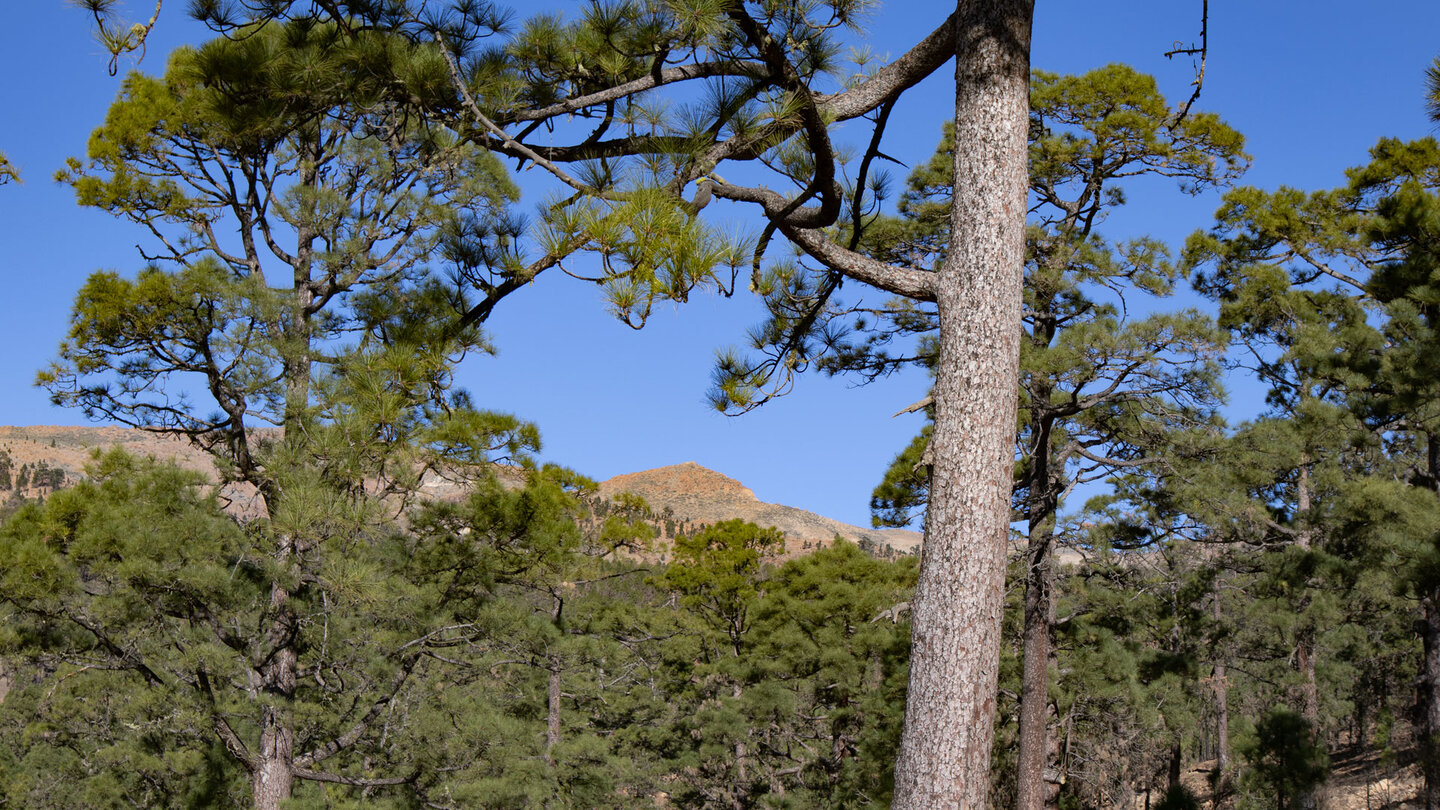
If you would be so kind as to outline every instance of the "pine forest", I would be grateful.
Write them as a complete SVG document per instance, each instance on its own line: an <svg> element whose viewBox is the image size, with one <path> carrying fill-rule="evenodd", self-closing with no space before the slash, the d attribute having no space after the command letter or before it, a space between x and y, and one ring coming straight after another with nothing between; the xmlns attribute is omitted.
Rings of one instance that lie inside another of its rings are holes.
<svg viewBox="0 0 1440 810"><path fill-rule="evenodd" d="M1063 74L1030 57L1034 0L966 0L920 13L906 48L881 59L858 49L879 6L865 0L588 0L545 12L475 0L161 0L137 20L115 0L76 0L115 73L118 92L86 146L54 175L77 205L123 223L132 237L76 291L65 335L34 382L71 418L151 432L204 453L213 472L119 449L95 450L83 475L0 453L0 808L869 808L1440 810L1440 141L1372 135L1373 148L1323 188L1249 186L1246 137L1206 103L1207 27L1234 10L1193 3L1192 86L1171 86L1123 63ZM741 346L717 354L707 405L743 421L815 376L861 385L915 373L930 393L906 409L920 427L887 468L845 471L873 483L873 525L924 531L915 554L837 539L800 547L781 530L738 518L700 523L541 458L542 424L491 409L456 376L505 338L491 317L558 284L579 287L630 328L707 297L750 297L764 314ZM892 155L885 136L898 102L921 81L953 72L953 103L928 122L932 152ZM1132 189L1158 196L1213 194L1220 207L1171 241L1124 228ZM186 17L212 36L130 67L152 34ZM1412 99L1440 128L1440 58ZM0 157L0 196L45 179Z"/></svg>

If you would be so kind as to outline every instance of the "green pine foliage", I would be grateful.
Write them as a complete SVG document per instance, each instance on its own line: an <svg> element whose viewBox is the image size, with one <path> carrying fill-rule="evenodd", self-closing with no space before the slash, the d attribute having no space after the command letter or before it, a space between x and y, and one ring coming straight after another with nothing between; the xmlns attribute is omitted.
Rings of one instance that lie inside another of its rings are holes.
<svg viewBox="0 0 1440 810"><path fill-rule="evenodd" d="M201 476L112 453L96 460L88 481L54 495L43 505L29 504L5 522L0 538L4 551L5 655L21 669L44 674L9 695L3 705L4 733L11 743L5 767L5 804L16 807L144 806L185 807L192 792L239 798L245 791L233 762L217 754L213 725L227 712L203 684L245 677L232 651L203 626L206 620L252 619L261 594L253 538L221 512L213 494L203 494Z"/></svg>
<svg viewBox="0 0 1440 810"><path fill-rule="evenodd" d="M1212 113L1191 117L1172 131L1166 105L1153 80L1123 65L1111 65L1077 77L1036 72L1032 83L1031 190L1037 202L1032 213L1026 272L1026 340L1022 341L1021 446L1040 448L1020 460L1018 498L1037 501L1037 521L1054 510L1051 486L1062 491L1074 477L1091 477L1150 453L1144 448L1171 440L1165 434L1205 425L1219 396L1217 362L1224 341L1209 319L1194 310L1129 319L1125 303L1168 296L1185 273L1164 246L1148 239L1108 241L1098 229L1106 213L1125 203L1124 182L1147 173L1172 179L1184 193L1230 183L1248 164L1241 136ZM934 362L936 317L933 307L895 299L878 316L868 310L845 329L838 324L852 314L835 305L810 319L833 332L832 339L814 341L819 364L830 374L851 373L873 380L906 365L930 366ZM877 258L892 263L935 266L948 241L953 145L948 129L933 157L914 171L899 202L900 218L879 218L867 226L862 244ZM923 434L896 458L873 499L876 525L905 525L924 507L926 479L917 469L925 445ZM1034 453L1052 457L1069 467L1054 484L1036 488L1023 482L1035 462ZM794 300L796 291L776 287L776 296Z"/></svg>
<svg viewBox="0 0 1440 810"><path fill-rule="evenodd" d="M898 741L907 673L908 629L904 611L916 574L915 561L883 562L863 554L854 544L839 540L773 570L758 564L777 538L770 531L728 520L700 532L690 550L680 551L665 576L680 597L682 637L665 652L680 710L670 743L676 747L675 773L684 774L670 794L682 806L711 806L718 803L783 807L859 807L888 801L894 748Z"/></svg>
<svg viewBox="0 0 1440 810"><path fill-rule="evenodd" d="M54 609L41 595L13 589L5 597L48 638L62 628L71 647L25 649L38 667L78 666L65 683L114 692L121 675L154 688L157 703L183 714L143 725L200 751L220 751L245 786L231 796L259 807L373 793L377 801L409 801L444 788L408 712L440 666L437 649L468 642L485 627L474 620L500 584L571 554L579 506L566 473L532 470L516 490L495 485L493 461L505 458L526 465L539 433L512 416L481 411L450 382L455 361L486 346L476 324L457 326L470 309L471 284L434 263L460 223L498 219L515 192L493 156L428 123L415 109L435 102L420 85L444 85L445 62L435 53L380 34L352 41L333 26L272 26L175 55L163 80L133 74L89 145L89 161L73 161L62 176L82 202L134 221L154 237L139 274L96 273L78 295L71 329L54 366L40 376L56 400L94 416L187 438L216 457L222 484L250 488L260 514L231 529L243 545L212 554L204 588L249 586L249 594L167 586L161 574L123 573L151 552L118 546L124 538L89 532L109 546L59 544L48 525L88 515L72 496L51 498L41 520L17 514L15 536L42 573L95 567L66 553L104 554L123 570L94 584L77 573L61 593L75 603ZM466 481L490 497L467 517L476 532L462 552L445 532L418 533L406 522L426 477ZM354 66L380 57L409 78L407 92ZM206 547L173 531L156 553ZM131 804L150 805L144 782L115 788ZM102 514L112 534L150 524ZM195 529L213 543L230 536L202 525ZM97 741L127 736L123 722Z"/></svg>
<svg viewBox="0 0 1440 810"><path fill-rule="evenodd" d="M0 808L260 806L266 755L292 744L291 785L264 807L867 807L887 804L904 711L915 560L881 561L840 540L779 564L780 532L733 520L702 526L628 498L600 502L583 476L532 464L536 427L480 408L451 382L455 362L488 349L480 327L498 302L579 249L599 254L598 284L619 319L638 328L658 304L711 288L729 295L743 265L772 316L717 373L716 404L744 410L787 388L806 367L876 379L908 365L934 365L936 310L909 299L860 311L838 301L839 274L798 260L762 265L774 227L752 242L699 216L712 197L744 198L715 172L724 160L762 158L796 202L784 215L895 268L931 270L948 246L952 142L914 170L893 217L877 214L888 188L862 166L847 188L809 87L844 76L832 28L856 25L868 3L591 3L575 21L540 15L511 25L486 2L419 15L413 3L319 5L203 3L195 11L231 38L175 54L163 77L130 76L86 153L60 173L82 202L135 223L152 237L137 273L97 272L79 293L69 335L41 384L88 415L184 436L217 457L219 487L169 465L107 453L76 486L14 508L0 523L0 659L13 686L0 705ZM1384 139L1336 190L1237 188L1177 261L1153 239L1113 240L1101 227L1134 175L1162 176L1186 193L1230 183L1246 166L1241 137L1212 114L1175 118L1151 79L1115 64L1080 76L1033 74L1026 301L1013 506L1027 552L1011 561L992 793L1001 804L1017 795L1018 721L1029 679L1047 727L1046 778L1060 807L1198 807L1181 768L1211 760L1218 807L1309 806L1339 752L1375 752L1391 768L1417 756L1440 797L1440 726L1415 709L1440 708L1440 671L1425 659L1440 643L1440 432L1436 428L1440 146ZM876 523L908 524L925 505L928 483L923 429L875 490ZM568 185L532 228L517 217L500 156L547 168ZM1217 420L1221 359L1267 386L1268 408L1240 426ZM668 110L656 95L605 94L703 55L714 74ZM0 488L58 489L64 473L0 457ZM1163 307L1185 277L1214 301L1218 317ZM1038 693L1022 661L1037 618L1047 638ZM116 52L137 48L154 22L103 28ZM1072 486L1105 479L1107 492L1066 512ZM243 520L220 506L239 486L260 506ZM426 501L422 485L447 478L464 496Z"/></svg>
<svg viewBox="0 0 1440 810"><path fill-rule="evenodd" d="M1254 806L1284 810L1295 807L1300 796L1324 780L1329 770L1329 762L1325 750L1314 741L1308 722L1296 712L1279 708L1264 715L1256 725L1254 738L1242 751L1253 770L1251 776L1259 786L1261 794L1272 797L1269 802L1254 800Z"/></svg>

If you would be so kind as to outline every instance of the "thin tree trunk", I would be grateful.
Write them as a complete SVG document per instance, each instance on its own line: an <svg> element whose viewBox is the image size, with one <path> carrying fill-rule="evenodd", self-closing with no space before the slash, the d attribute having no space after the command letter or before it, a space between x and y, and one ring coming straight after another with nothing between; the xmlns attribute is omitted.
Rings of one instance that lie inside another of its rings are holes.
<svg viewBox="0 0 1440 810"><path fill-rule="evenodd" d="M260 742L256 766L252 774L252 803L254 810L278 810L291 796L295 775L295 738L293 708L298 681L299 653L297 646L298 623L290 591L278 582L271 585L267 640L269 653L257 669L263 696ZM311 306L314 300L311 277L316 230L308 220L297 227L297 250L294 258L290 307L283 326L287 341L281 359L285 396L283 423L285 442L303 442L311 387L313 330ZM297 557L304 551L299 538L288 535L278 536L274 556L276 567L296 575ZM312 189L320 184L317 168L321 150L318 130L306 144L309 159L302 167L301 183ZM269 475L264 491L267 514L273 519L283 496L282 485Z"/></svg>
<svg viewBox="0 0 1440 810"><path fill-rule="evenodd" d="M1167 774L1167 795L1173 794L1182 784L1181 780L1183 759L1183 749L1178 735L1172 742Z"/></svg>
<svg viewBox="0 0 1440 810"><path fill-rule="evenodd" d="M1296 666L1302 676L1301 691L1301 703L1302 715L1311 725L1312 730L1318 737L1320 730L1318 684L1316 679L1314 637L1313 631L1305 628L1296 641Z"/></svg>
<svg viewBox="0 0 1440 810"><path fill-rule="evenodd" d="M548 671L547 702L546 761L553 766L554 762L552 753L555 746L559 744L561 736L561 674L558 664L553 664Z"/></svg>
<svg viewBox="0 0 1440 810"><path fill-rule="evenodd" d="M1421 723L1420 757L1424 779L1423 793L1426 810L1440 810L1440 583L1432 583L1426 588L1422 600L1422 618L1419 624L1424 656L1419 688ZM1432 490L1440 497L1440 437L1430 433L1427 437L1428 471Z"/></svg>
<svg viewBox="0 0 1440 810"><path fill-rule="evenodd" d="M1315 669L1315 649L1314 632L1310 619L1306 614L1311 602L1309 593L1310 583L1306 583L1299 607L1300 628L1296 641L1296 665L1302 677L1301 702L1303 716L1311 725L1312 731L1318 735L1320 728L1318 688ZM1314 528L1310 525L1312 506L1312 495L1309 477L1308 456L1302 456L1302 462L1297 474L1297 518L1300 525L1295 544L1303 551L1309 552L1314 546Z"/></svg>
<svg viewBox="0 0 1440 810"><path fill-rule="evenodd" d="M1044 803L1045 810L1058 810L1061 788L1065 784L1070 730L1068 717L1065 725L1058 722L1058 707L1048 699L1047 693L1046 710L1046 758L1042 776L1045 782ZM1058 672L1059 668L1054 636L1056 613L1052 571L1051 598L1048 614L1047 660L1049 672ZM1062 752L1060 731L1065 728L1065 751Z"/></svg>
<svg viewBox="0 0 1440 810"><path fill-rule="evenodd" d="M1048 677L1051 658L1055 616L1052 523L1044 517L1034 521L1027 553L1027 573L1024 600L1024 618L1021 692L1019 713L1016 810L1039 810L1050 805L1053 791L1045 778L1045 771L1051 757L1049 720ZM1043 472L1045 465L1039 462L1037 469ZM1037 448L1042 447L1043 438L1037 441ZM1037 458L1044 453L1036 449Z"/></svg>
<svg viewBox="0 0 1440 810"><path fill-rule="evenodd" d="M1027 490L1027 539L1025 584L1023 608L1022 673L1019 715L1017 777L1017 810L1038 810L1058 804L1058 786L1045 779L1047 767L1058 758L1050 722L1048 678L1054 659L1055 599L1054 542L1055 515L1062 486L1051 468L1055 418L1048 410L1055 389L1049 377L1043 373L1022 374L1022 387L1027 390L1029 435L1022 438L1032 448L1029 459ZM1042 353L1054 343L1058 327L1056 294L1036 288L1030 316L1031 332L1027 338L1035 350Z"/></svg>
<svg viewBox="0 0 1440 810"><path fill-rule="evenodd" d="M547 713L545 761L553 767L554 763L552 751L559 744L561 737L561 700L562 696L561 659L558 655L550 659L547 671ZM564 629L562 621L564 600L556 594L552 610L551 621L563 637Z"/></svg>
<svg viewBox="0 0 1440 810"><path fill-rule="evenodd" d="M1307 582L1303 586L1297 611L1299 625L1295 649L1296 665L1301 677L1301 713L1310 726L1311 739L1319 742L1321 731L1318 690L1315 667L1315 645L1313 624L1309 615L1311 583ZM1310 456L1303 452L1297 473L1296 494L1298 532L1295 543L1302 551L1309 552L1314 547L1314 530L1311 524L1312 494L1309 473ZM1296 805L1299 810L1318 810L1323 804L1322 785L1315 785L1296 796Z"/></svg>
<svg viewBox="0 0 1440 810"><path fill-rule="evenodd" d="M1301 693L1301 705L1302 715L1309 724L1311 740L1323 745L1323 739L1319 719L1318 685L1316 681L1314 655L1314 633L1309 627L1305 627L1297 639L1296 650L1297 667L1302 675ZM1324 787L1322 782L1300 792L1295 798L1295 806L1300 810L1321 810L1324 806Z"/></svg>
<svg viewBox="0 0 1440 810"><path fill-rule="evenodd" d="M1213 780L1212 795L1212 808L1218 808L1221 798L1228 789L1230 751L1228 709L1228 689L1226 663L1222 652L1215 659L1212 675L1216 712L1217 764ZM1222 619L1219 586L1217 582L1212 605L1214 619L1218 626Z"/></svg>
<svg viewBox="0 0 1440 810"><path fill-rule="evenodd" d="M1440 593L1433 589L1421 600L1423 614L1420 623L1424 657L1419 690L1422 721L1420 748L1420 757L1424 779L1424 798L1426 810L1440 810Z"/></svg>
<svg viewBox="0 0 1440 810"><path fill-rule="evenodd" d="M279 810L282 804L290 798L294 780L294 741L293 722L286 707L268 707L264 708L257 766L252 775L252 807L256 810Z"/></svg>
<svg viewBox="0 0 1440 810"><path fill-rule="evenodd" d="M1033 0L958 0L957 13L955 194L951 217L952 241L936 282L941 346L934 393L935 415L930 451L931 481L921 573L913 601L911 670L905 722L896 769L893 807L902 810L986 807L995 711L1017 393L1024 236L1026 210L1029 55Z"/></svg>
<svg viewBox="0 0 1440 810"><path fill-rule="evenodd" d="M742 740L736 742L734 747L737 772L737 783L734 791L735 807L743 807L750 791L749 784L749 776L747 763L748 753L747 744ZM736 682L733 686L732 695L738 701L742 696L742 685Z"/></svg>

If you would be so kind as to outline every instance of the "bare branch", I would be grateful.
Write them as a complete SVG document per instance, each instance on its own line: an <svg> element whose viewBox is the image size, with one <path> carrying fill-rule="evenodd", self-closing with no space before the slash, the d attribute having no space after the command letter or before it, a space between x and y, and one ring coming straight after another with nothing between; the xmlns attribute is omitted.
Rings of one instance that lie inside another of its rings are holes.
<svg viewBox="0 0 1440 810"><path fill-rule="evenodd" d="M415 775L400 777L378 778L369 778L353 777L325 772L314 771L303 768L296 768L294 772L296 777L306 780L362 787L375 787L394 786L408 784L415 780Z"/></svg>
<svg viewBox="0 0 1440 810"><path fill-rule="evenodd" d="M776 224L780 232L812 257L846 276L895 294L921 301L935 301L935 273L913 270L890 265L837 245L823 231L790 226L782 221ZM783 218L792 201L769 189L734 186L718 180L714 185L715 195L727 199L759 204L773 221Z"/></svg>
<svg viewBox="0 0 1440 810"><path fill-rule="evenodd" d="M1198 99L1202 93L1208 50L1208 0L1202 0L1202 16L1199 46L1179 47L1178 41L1176 48L1164 54L1167 59L1179 55L1198 56L1197 76L1193 83L1194 91L1181 108L1175 119L1168 127L1172 132L1179 127L1188 115L1192 106Z"/></svg>
<svg viewBox="0 0 1440 810"><path fill-rule="evenodd" d="M927 396L925 398L904 408L892 415L892 419L904 414L920 411L933 405L933 396Z"/></svg>

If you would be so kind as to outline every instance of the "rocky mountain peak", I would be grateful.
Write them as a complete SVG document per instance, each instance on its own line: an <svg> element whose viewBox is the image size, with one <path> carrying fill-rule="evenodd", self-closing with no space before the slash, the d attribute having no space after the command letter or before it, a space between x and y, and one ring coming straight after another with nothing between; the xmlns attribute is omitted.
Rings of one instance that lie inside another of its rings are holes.
<svg viewBox="0 0 1440 810"><path fill-rule="evenodd" d="M688 502L715 500L726 501L759 501L754 492L738 481L692 461L616 476L601 483L599 489L601 496L611 497L621 492L633 492L641 495L651 502L651 507L660 510L667 506L674 508Z"/></svg>
<svg viewBox="0 0 1440 810"><path fill-rule="evenodd" d="M652 511L663 519L667 538L673 525L689 533L700 526L736 518L747 520L763 527L776 527L787 535L786 556L793 556L829 544L838 536L854 542L871 553L884 557L915 552L921 539L919 533L905 530L878 530L846 524L796 507L763 502L739 481L692 461L639 472L616 476L601 483L598 491L602 497L613 498L624 491L643 497Z"/></svg>

